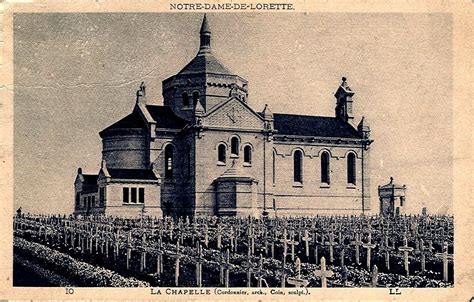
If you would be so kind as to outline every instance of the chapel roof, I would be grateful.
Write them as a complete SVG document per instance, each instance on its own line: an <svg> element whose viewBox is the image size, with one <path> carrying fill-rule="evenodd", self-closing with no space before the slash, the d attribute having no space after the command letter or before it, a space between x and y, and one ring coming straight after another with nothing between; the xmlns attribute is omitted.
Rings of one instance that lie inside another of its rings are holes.
<svg viewBox="0 0 474 302"><path fill-rule="evenodd" d="M83 184L90 185L96 185L97 183L98 175L96 174L82 174L84 180Z"/></svg>
<svg viewBox="0 0 474 302"><path fill-rule="evenodd" d="M215 57L213 53L209 51L205 53L199 53L180 71L179 71L178 75L198 74L209 73L218 74L233 75L233 73L228 69Z"/></svg>
<svg viewBox="0 0 474 302"><path fill-rule="evenodd" d="M182 129L187 123L185 120L175 115L171 108L167 106L151 105L147 105L146 107L152 117L156 122L156 128L177 129ZM100 134L113 129L123 129L138 128L142 129L146 127L145 121L143 119L138 110L133 110L130 114L101 131Z"/></svg>
<svg viewBox="0 0 474 302"><path fill-rule="evenodd" d="M108 168L107 170L112 178L119 179L128 179L149 180L157 180L157 178L153 171L150 169L116 169Z"/></svg>
<svg viewBox="0 0 474 302"><path fill-rule="evenodd" d="M156 122L156 127L159 128L177 129L181 129L185 127L187 123L187 121L177 116L170 107L166 106L156 105L147 105L146 107L149 112L153 118Z"/></svg>
<svg viewBox="0 0 474 302"><path fill-rule="evenodd" d="M361 138L360 133L349 124L338 118L333 117L313 116L288 114L274 113L274 128L278 131L277 134L282 135L290 135L313 136L318 137L351 138Z"/></svg>
<svg viewBox="0 0 474 302"><path fill-rule="evenodd" d="M177 74L179 75L200 74L207 73L218 74L231 75L235 75L228 69L216 58L211 49L211 32L209 24L206 15L204 15L201 27L200 34L200 47L199 51L195 57Z"/></svg>

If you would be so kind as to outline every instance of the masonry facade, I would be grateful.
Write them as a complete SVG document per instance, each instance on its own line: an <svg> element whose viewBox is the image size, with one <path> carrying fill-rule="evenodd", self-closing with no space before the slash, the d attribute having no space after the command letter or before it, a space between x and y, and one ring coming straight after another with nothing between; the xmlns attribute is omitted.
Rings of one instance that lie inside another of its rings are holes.
<svg viewBox="0 0 474 302"><path fill-rule="evenodd" d="M143 82L137 93L134 110L127 116L100 132L103 145L101 170L96 175L84 174L80 168L75 181L75 215L111 215L130 216L142 213L153 216L173 215L230 215L245 216L276 215L357 214L370 210L370 129L364 117L355 127L352 100L354 93L344 77L336 92L335 116L327 117L272 113L268 105L261 111L254 110L248 97L248 82L223 66L215 56L211 48L211 32L205 16L200 31L200 47L196 56L179 72L163 81L163 106L152 105L147 101L146 88Z"/></svg>

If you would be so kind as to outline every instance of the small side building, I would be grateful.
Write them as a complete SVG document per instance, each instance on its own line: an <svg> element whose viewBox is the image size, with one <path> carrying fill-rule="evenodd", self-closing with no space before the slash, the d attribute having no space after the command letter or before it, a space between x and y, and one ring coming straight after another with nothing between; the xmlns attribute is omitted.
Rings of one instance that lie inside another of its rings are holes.
<svg viewBox="0 0 474 302"><path fill-rule="evenodd" d="M392 176L389 183L385 185L378 187L378 192L380 203L380 216L393 216L403 214L405 213L406 197L406 185L401 185L395 184Z"/></svg>

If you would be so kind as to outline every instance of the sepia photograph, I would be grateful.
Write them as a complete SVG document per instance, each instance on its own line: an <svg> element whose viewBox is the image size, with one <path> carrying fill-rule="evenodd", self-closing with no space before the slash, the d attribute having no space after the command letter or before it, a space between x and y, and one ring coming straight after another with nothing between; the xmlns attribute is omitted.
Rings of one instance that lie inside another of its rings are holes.
<svg viewBox="0 0 474 302"><path fill-rule="evenodd" d="M386 299L416 288L454 290L458 281L458 246L454 196L456 191L455 138L454 16L445 12L300 12L297 5L267 5L265 13L251 5L245 12L172 4L169 12L80 12L16 12L11 15L13 84L12 91L12 203L8 233L12 289L66 288L66 296L86 288L146 288L149 297L227 296L289 299L314 295L313 289L386 289Z"/></svg>

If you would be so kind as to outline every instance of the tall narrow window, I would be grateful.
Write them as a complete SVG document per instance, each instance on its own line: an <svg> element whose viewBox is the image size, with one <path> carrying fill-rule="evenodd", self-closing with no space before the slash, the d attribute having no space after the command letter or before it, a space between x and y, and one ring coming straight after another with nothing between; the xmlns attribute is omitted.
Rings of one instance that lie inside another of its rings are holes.
<svg viewBox="0 0 474 302"><path fill-rule="evenodd" d="M272 182L274 186L276 183L276 156L275 152L273 152L272 157Z"/></svg>
<svg viewBox="0 0 474 302"><path fill-rule="evenodd" d="M139 188L139 196L138 200L140 204L141 203L143 204L145 201L145 189L143 188Z"/></svg>
<svg viewBox="0 0 474 302"><path fill-rule="evenodd" d="M99 190L99 201L100 205L103 205L105 202L105 189L104 187L100 187Z"/></svg>
<svg viewBox="0 0 474 302"><path fill-rule="evenodd" d="M224 163L226 162L226 146L224 144L220 144L218 147L218 161Z"/></svg>
<svg viewBox="0 0 474 302"><path fill-rule="evenodd" d="M165 151L165 178L173 178L173 163L174 149L172 145L170 144L166 146Z"/></svg>
<svg viewBox="0 0 474 302"><path fill-rule="evenodd" d="M347 157L347 180L348 184L356 184L356 162L354 153L349 153Z"/></svg>
<svg viewBox="0 0 474 302"><path fill-rule="evenodd" d="M302 171L302 152L299 150L298 150L294 152L294 182L297 182L302 183L303 178Z"/></svg>
<svg viewBox="0 0 474 302"><path fill-rule="evenodd" d="M133 203L137 203L137 188L131 188L131 202Z"/></svg>
<svg viewBox="0 0 474 302"><path fill-rule="evenodd" d="M92 196L92 206L94 206L95 208L96 202L95 196Z"/></svg>
<svg viewBox="0 0 474 302"><path fill-rule="evenodd" d="M80 193L76 193L76 197L75 200L76 206L79 206L80 204Z"/></svg>
<svg viewBox="0 0 474 302"><path fill-rule="evenodd" d="M239 155L239 141L237 137L233 137L231 140L231 154L235 155Z"/></svg>
<svg viewBox="0 0 474 302"><path fill-rule="evenodd" d="M194 91L192 95L193 101L194 106L196 106L196 105L199 100L199 92L195 91Z"/></svg>
<svg viewBox="0 0 474 302"><path fill-rule="evenodd" d="M245 146L244 149L244 163L251 164L252 160L252 151L250 146Z"/></svg>
<svg viewBox="0 0 474 302"><path fill-rule="evenodd" d="M187 92L184 92L182 95L183 106L186 107L188 107L190 105L189 100L189 96Z"/></svg>
<svg viewBox="0 0 474 302"><path fill-rule="evenodd" d="M321 155L321 182L324 183L329 184L330 182L330 160L329 155L327 152L323 152Z"/></svg>
<svg viewBox="0 0 474 302"><path fill-rule="evenodd" d="M123 188L123 203L129 203L129 188Z"/></svg>

